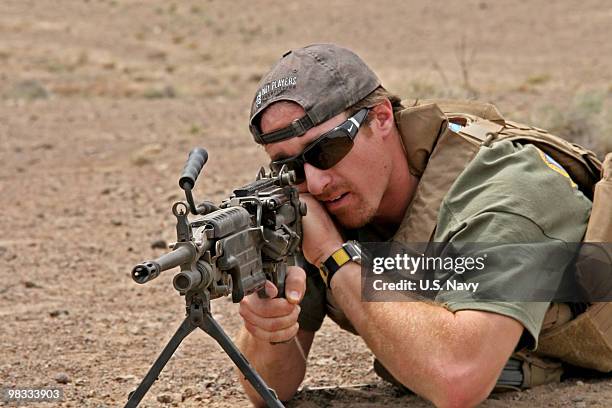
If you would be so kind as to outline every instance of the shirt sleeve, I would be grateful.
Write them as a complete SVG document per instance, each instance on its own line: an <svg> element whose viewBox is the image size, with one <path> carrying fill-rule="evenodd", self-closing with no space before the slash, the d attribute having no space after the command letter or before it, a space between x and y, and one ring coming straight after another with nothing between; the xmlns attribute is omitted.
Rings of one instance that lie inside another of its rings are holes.
<svg viewBox="0 0 612 408"><path fill-rule="evenodd" d="M471 271L450 278L469 283L477 283L486 296L470 296L464 291L447 290L439 292L435 299L452 311L478 310L500 314L517 320L525 327L529 345L536 347L544 317L551 301L558 300L548 295L540 296L535 290L548 290L552 293L567 284L567 271L573 260L575 246L583 237L591 206L590 202L568 178L551 169L534 146L515 145L510 142L500 142L481 150L455 182L444 199L439 211L435 242L447 243L461 250L468 243L484 244L489 255L484 271Z"/></svg>
<svg viewBox="0 0 612 408"><path fill-rule="evenodd" d="M471 270L451 278L458 277L462 283L479 285L475 296L470 292L455 290L442 290L437 295L436 300L452 312L463 310L478 310L500 314L514 319L521 323L530 335L527 341L533 348L537 347L537 341L544 318L553 296L563 277L571 258L571 254L551 260L544 249L547 243L554 249L559 241L544 235L541 229L534 223L520 214L506 213L483 213L465 221L460 230L452 236L449 243L465 255L469 255L462 243L482 242L485 247L477 247L488 255L484 270ZM550 289L549 297L542 295L529 295L534 288ZM503 245L495 245L494 242L507 242ZM513 245L508 242L518 243Z"/></svg>
<svg viewBox="0 0 612 408"><path fill-rule="evenodd" d="M301 310L298 318L298 322L301 329L314 332L319 330L326 315L326 287L319 273L318 269L311 264L304 261L303 267L306 272L306 291L300 304Z"/></svg>

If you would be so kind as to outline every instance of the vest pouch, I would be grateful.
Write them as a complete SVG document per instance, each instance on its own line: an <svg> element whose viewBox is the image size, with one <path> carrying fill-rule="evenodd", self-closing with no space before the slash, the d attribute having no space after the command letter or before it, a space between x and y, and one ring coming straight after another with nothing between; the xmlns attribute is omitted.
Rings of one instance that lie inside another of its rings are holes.
<svg viewBox="0 0 612 408"><path fill-rule="evenodd" d="M524 389L546 384L551 383L556 383L560 382L563 372L562 365L560 362L548 359L544 357L538 356L533 353L526 351L522 351L514 353L513 357L521 361L522 361L523 381L520 388Z"/></svg>
<svg viewBox="0 0 612 408"><path fill-rule="evenodd" d="M583 299L590 302L607 301L612 299L612 216L612 159L612 153L608 153L602 165L602 179L595 184L592 209L583 244L576 262L576 279L583 293Z"/></svg>
<svg viewBox="0 0 612 408"><path fill-rule="evenodd" d="M602 174L601 180L596 183L594 190L593 205L585 237L585 242L603 242L612 243L612 153L608 153L603 161L601 174Z"/></svg>
<svg viewBox="0 0 612 408"><path fill-rule="evenodd" d="M537 350L538 355L553 357L574 365L603 372L612 372L612 303L594 303L583 313L568 323L541 333L538 340L539 344Z"/></svg>
<svg viewBox="0 0 612 408"><path fill-rule="evenodd" d="M563 372L562 363L542 357L525 350L521 351L514 353L506 364L499 377L494 388L493 392L497 393L509 391L517 391L551 383L560 383Z"/></svg>

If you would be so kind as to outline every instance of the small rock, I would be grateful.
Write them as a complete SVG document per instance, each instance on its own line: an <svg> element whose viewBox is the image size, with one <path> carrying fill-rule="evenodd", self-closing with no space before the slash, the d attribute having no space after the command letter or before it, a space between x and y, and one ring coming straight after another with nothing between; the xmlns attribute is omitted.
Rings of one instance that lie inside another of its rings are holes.
<svg viewBox="0 0 612 408"><path fill-rule="evenodd" d="M577 395L572 398L572 402L580 402L584 401L584 396L580 395Z"/></svg>
<svg viewBox="0 0 612 408"><path fill-rule="evenodd" d="M65 373L58 373L54 378L54 380L58 383L62 384L66 384L70 382L70 380L69 376Z"/></svg>
<svg viewBox="0 0 612 408"><path fill-rule="evenodd" d="M83 379L80 378L75 380L75 385L78 386L82 386L86 384L86 381Z"/></svg>
<svg viewBox="0 0 612 408"><path fill-rule="evenodd" d="M141 333L141 329L139 327L133 326L128 329L128 331L133 335L140 335Z"/></svg>
<svg viewBox="0 0 612 408"><path fill-rule="evenodd" d="M133 375L122 375L114 378L114 380L120 382L124 382L136 379L137 378Z"/></svg>
<svg viewBox="0 0 612 408"><path fill-rule="evenodd" d="M26 313L19 314L15 316L15 320L18 321L32 321L37 320L41 317L36 313L32 312L24 312Z"/></svg>
<svg viewBox="0 0 612 408"><path fill-rule="evenodd" d="M121 226L123 224L121 220L116 219L112 219L111 222L112 225L117 226Z"/></svg>
<svg viewBox="0 0 612 408"><path fill-rule="evenodd" d="M39 285L34 282L30 281L24 281L23 283L26 288L36 288L38 289L43 287Z"/></svg>
<svg viewBox="0 0 612 408"><path fill-rule="evenodd" d="M44 142L33 147L34 150L51 150L55 147L54 146L52 143Z"/></svg>
<svg viewBox="0 0 612 408"><path fill-rule="evenodd" d="M171 395L169 394L161 394L157 396L157 401L161 403L171 403L173 400Z"/></svg>
<svg viewBox="0 0 612 408"><path fill-rule="evenodd" d="M185 388L182 393L181 397L181 401L184 401L189 398L195 396L196 392L193 388Z"/></svg>
<svg viewBox="0 0 612 408"><path fill-rule="evenodd" d="M101 190L100 194L103 195L107 195L111 193L112 189L108 187Z"/></svg>
<svg viewBox="0 0 612 408"><path fill-rule="evenodd" d="M168 244L166 241L162 239L160 239L153 241L151 244L151 248L154 249L168 249Z"/></svg>
<svg viewBox="0 0 612 408"><path fill-rule="evenodd" d="M577 386L583 386L586 384L582 381L578 380L576 383Z"/></svg>
<svg viewBox="0 0 612 408"><path fill-rule="evenodd" d="M67 310L55 310L50 312L49 311L49 316L52 317L59 317L63 315L69 315L69 311Z"/></svg>

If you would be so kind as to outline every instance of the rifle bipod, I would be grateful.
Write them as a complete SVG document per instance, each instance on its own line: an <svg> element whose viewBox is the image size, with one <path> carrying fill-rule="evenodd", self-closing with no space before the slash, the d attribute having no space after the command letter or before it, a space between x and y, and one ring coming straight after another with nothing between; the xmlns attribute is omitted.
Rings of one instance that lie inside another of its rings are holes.
<svg viewBox="0 0 612 408"><path fill-rule="evenodd" d="M210 301L206 292L199 292L197 295L186 296L187 304L187 316L167 344L142 381L136 389L130 393L125 408L136 408L176 350L184 338L198 327L215 339L266 403L268 407L284 408L273 389L269 388L226 334L210 313Z"/></svg>

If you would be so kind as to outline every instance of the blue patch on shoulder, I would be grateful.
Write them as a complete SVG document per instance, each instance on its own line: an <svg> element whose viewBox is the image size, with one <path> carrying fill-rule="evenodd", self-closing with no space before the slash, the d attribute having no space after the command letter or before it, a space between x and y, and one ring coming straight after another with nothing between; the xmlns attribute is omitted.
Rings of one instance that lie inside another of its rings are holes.
<svg viewBox="0 0 612 408"><path fill-rule="evenodd" d="M460 131L462 128L463 127L459 125L451 122L449 122L448 127L450 130L456 133Z"/></svg>
<svg viewBox="0 0 612 408"><path fill-rule="evenodd" d="M545 153L544 154L546 158L549 163L554 165L558 167L561 170L565 172L565 169L556 161L549 155Z"/></svg>

